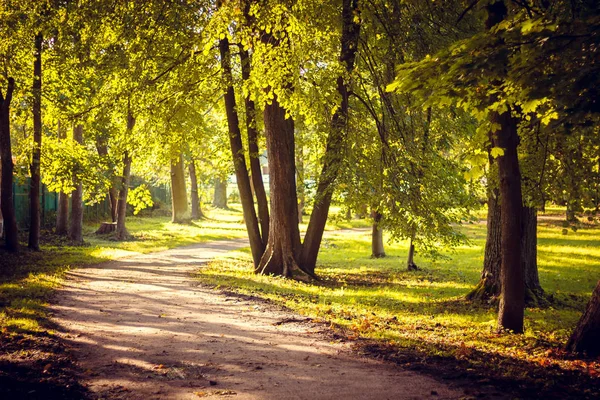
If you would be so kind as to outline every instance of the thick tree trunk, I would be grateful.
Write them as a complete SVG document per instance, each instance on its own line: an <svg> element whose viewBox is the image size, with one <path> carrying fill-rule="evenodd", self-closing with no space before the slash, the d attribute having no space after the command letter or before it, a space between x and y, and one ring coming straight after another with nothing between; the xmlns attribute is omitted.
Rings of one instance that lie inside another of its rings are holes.
<svg viewBox="0 0 600 400"><path fill-rule="evenodd" d="M580 319L566 346L567 350L579 353L583 353L589 357L600 357L600 281L599 281L587 305L584 313Z"/></svg>
<svg viewBox="0 0 600 400"><path fill-rule="evenodd" d="M489 182L487 191L488 195L487 232L484 257L484 264L481 279L475 289L465 297L469 300L487 301L499 296L501 288L500 276L501 266L501 215L498 189L491 187L493 184Z"/></svg>
<svg viewBox="0 0 600 400"><path fill-rule="evenodd" d="M220 178L215 178L214 187L213 206L224 209L228 209L227 198L227 185L226 181Z"/></svg>
<svg viewBox="0 0 600 400"><path fill-rule="evenodd" d="M301 259L301 263L304 269L311 273L314 273L319 250L327 219L335 182L342 163L346 138L346 127L348 119L348 98L349 92L347 78L339 76L337 80L337 90L341 97L341 104L333 116L331 123L331 130L327 139L327 144L313 209L305 237ZM342 0L342 28L340 62L344 65L349 77L353 70L358 44L360 25L356 16L358 12L358 0Z"/></svg>
<svg viewBox="0 0 600 400"><path fill-rule="evenodd" d="M33 74L32 97L33 102L32 106L33 116L33 140L32 161L30 167L31 178L29 195L30 209L30 221L28 247L34 250L39 250L39 242L41 221L40 206L40 167L42 132L41 98L42 78L42 34L36 34L34 42L34 57Z"/></svg>
<svg viewBox="0 0 600 400"><path fill-rule="evenodd" d="M525 283L525 303L536 307L543 299L544 292L539 281L539 277L537 263L537 211L535 207L523 207L522 220L522 258Z"/></svg>
<svg viewBox="0 0 600 400"><path fill-rule="evenodd" d="M172 223L180 223L185 222L188 217L188 210L186 186L183 159L182 153L178 157L176 160L171 160L171 189L172 199Z"/></svg>
<svg viewBox="0 0 600 400"><path fill-rule="evenodd" d="M371 258L382 258L386 256L384 248L383 235L383 229L379 225L382 218L382 214L373 209L372 214L373 221L372 226L372 251Z"/></svg>
<svg viewBox="0 0 600 400"><path fill-rule="evenodd" d="M83 244L83 189L81 180L74 172L73 177L73 182L75 189L71 195L71 211L69 219L69 227L68 236L70 240L76 244ZM73 128L73 140L79 144L83 144L83 126L79 124Z"/></svg>
<svg viewBox="0 0 600 400"><path fill-rule="evenodd" d="M17 224L14 206L13 181L13 171L14 167L12 159L12 155L10 131L10 105L12 98L15 83L13 78L9 78L5 97L0 93L0 153L1 165L0 208L2 213L4 233L5 247L8 251L15 252L19 249Z"/></svg>
<svg viewBox="0 0 600 400"><path fill-rule="evenodd" d="M269 237L266 248L256 272L263 274L270 274L291 277L304 277L297 260L301 250L300 235L298 226L297 197L295 177L295 164L294 131L293 120L285 118L286 111L279 104L275 98L272 103L265 106L264 115L265 130L269 163L270 179L270 226ZM303 271L312 276L311 271Z"/></svg>
<svg viewBox="0 0 600 400"><path fill-rule="evenodd" d="M521 251L522 251L521 234L522 207L521 178L517 153L518 137L516 120L511 116L510 110L502 114L492 113L491 117L492 123L499 125L500 129L494 133L494 145L504 149L504 155L498 158L498 169L500 185L501 207L501 295L499 308L498 323L499 327L519 333L523 332L524 302L525 285Z"/></svg>
<svg viewBox="0 0 600 400"><path fill-rule="evenodd" d="M130 180L132 159L128 150L125 150L123 157L123 173L120 179L120 185L117 204L117 213L116 234L115 236L117 240L124 240L128 238L129 234L126 228L126 218L127 200ZM131 134L135 125L136 120L130 110L128 110L127 121L127 135Z"/></svg>
<svg viewBox="0 0 600 400"><path fill-rule="evenodd" d="M224 79L227 84L227 89L224 98L228 124L230 143L238 187L246 226L248 233L251 250L253 256L254 266L257 267L264 250L264 243L261 237L258 220L254 206L253 197L251 189L250 180L244 156L244 150L242 142L238 116L234 91L232 84L231 59L228 39L224 38L219 41L219 46L221 58L221 65Z"/></svg>
<svg viewBox="0 0 600 400"><path fill-rule="evenodd" d="M201 219L205 218L205 217L202 211L200 200L198 185L195 164L195 160L191 159L188 165L189 172L191 184L191 219L194 220Z"/></svg>
<svg viewBox="0 0 600 400"><path fill-rule="evenodd" d="M262 240L263 244L268 241L269 223L269 211L266 193L264 186L260 162L260 153L258 145L258 133L256 123L256 112L255 103L251 100L250 96L246 96L245 101L246 123L248 138L248 145L252 184L257 202L258 210L258 218L261 230ZM247 82L250 78L250 57L247 50L240 49L240 54L242 70L242 79Z"/></svg>

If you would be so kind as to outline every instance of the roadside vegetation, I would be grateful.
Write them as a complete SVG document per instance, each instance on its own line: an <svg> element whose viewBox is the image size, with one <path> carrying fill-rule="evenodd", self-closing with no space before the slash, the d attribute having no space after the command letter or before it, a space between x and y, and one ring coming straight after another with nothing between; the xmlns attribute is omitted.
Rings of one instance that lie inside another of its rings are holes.
<svg viewBox="0 0 600 400"><path fill-rule="evenodd" d="M417 257L418 271L407 271L406 264L408 242L389 244L386 249L387 257L378 259L370 258L371 234L367 230L329 231L325 237L317 271L320 280L308 283L254 274L248 251L235 251L230 258L216 261L199 271L198 280L218 288L267 299L314 319L330 324L336 335L345 340L355 340L361 350L372 355L389 358L409 368L428 369L438 375L440 367L452 376L461 367L461 376L475 375L484 380L500 381L515 390L526 388L530 396L540 390L558 397L575 394L585 397L598 393L600 368L598 360L575 360L562 349L581 315L596 283L597 272L600 268L600 227L596 224L582 224L579 229L564 231L561 217L551 208L547 214L541 215L538 230L538 256L540 279L545 292L544 301L525 310L525 335L507 335L498 333L496 324L497 302L469 302L464 299L480 279L487 225L481 222L465 225L460 229L469 237L470 244L458 247L448 258L434 261Z"/></svg>

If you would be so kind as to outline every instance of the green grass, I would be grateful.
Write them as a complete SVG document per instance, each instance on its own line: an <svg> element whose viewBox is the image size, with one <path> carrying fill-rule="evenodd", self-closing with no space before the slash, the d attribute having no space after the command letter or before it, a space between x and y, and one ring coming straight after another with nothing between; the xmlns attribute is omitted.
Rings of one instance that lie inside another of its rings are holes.
<svg viewBox="0 0 600 400"><path fill-rule="evenodd" d="M461 228L471 241L470 245L461 246L449 254L450 260L432 261L417 257L416 261L421 270L412 272L406 271L407 242L388 244L386 249L387 257L383 259L370 259L370 231L334 231L326 233L319 259L317 272L321 281L306 283L253 274L248 251L238 251L228 260L219 260L199 272L199 279L209 284L263 297L310 317L332 323L351 337L363 337L430 356L440 356L457 360L469 359L472 367L501 368L503 375L523 374L523 367L555 366L561 370L581 369L593 374L600 371L598 363L583 364L567 359L561 349L575 325L598 279L600 270L600 225L588 225L565 235L559 223L542 221L539 226L538 257L541 284L552 299L548 307L526 309L524 335L498 334L496 328L497 308L495 304L468 303L464 298L480 279L486 228L484 224L468 224Z"/></svg>
<svg viewBox="0 0 600 400"><path fill-rule="evenodd" d="M71 246L66 240L46 233L41 236L41 252L29 252L25 247L19 255L0 253L0 332L8 334L15 333L33 333L48 329L50 326L45 306L55 290L61 283L65 272L74 267L92 264L137 254L159 251L190 244L213 240L246 237L246 233L240 210L233 208L227 211L215 209L208 212L209 219L193 222L189 224L172 224L169 217L128 217L127 228L131 236L131 240L119 242L93 234L99 223L86 223L84 230L85 246Z"/></svg>

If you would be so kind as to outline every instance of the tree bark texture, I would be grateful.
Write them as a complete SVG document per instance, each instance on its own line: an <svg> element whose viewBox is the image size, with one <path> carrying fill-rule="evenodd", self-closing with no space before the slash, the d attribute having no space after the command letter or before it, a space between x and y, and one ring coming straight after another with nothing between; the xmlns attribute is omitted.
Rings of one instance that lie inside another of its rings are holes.
<svg viewBox="0 0 600 400"><path fill-rule="evenodd" d="M537 211L535 207L523 207L522 220L522 258L525 283L525 300L526 304L537 305L542 301L544 292L540 284L537 263Z"/></svg>
<svg viewBox="0 0 600 400"><path fill-rule="evenodd" d="M117 212L116 239L119 240L124 240L128 238L129 234L126 228L126 218L127 200L130 180L132 159L128 150L125 150L123 156L123 172L120 181L120 186L118 195ZM127 121L127 135L131 134L135 125L135 119L130 110L128 110Z"/></svg>
<svg viewBox="0 0 600 400"><path fill-rule="evenodd" d="M245 222L248 233L251 250L255 267L259 266L258 265L264 250L264 243L261 237L258 220L254 206L253 197L247 168L244 156L244 151L238 117L234 90L232 84L231 59L228 39L226 38L219 40L219 47L221 58L221 64L223 77L227 84L227 89L224 97L229 133L230 144L238 188L240 195Z"/></svg>
<svg viewBox="0 0 600 400"><path fill-rule="evenodd" d="M372 251L371 258L382 258L386 256L384 248L383 235L383 229L379 225L382 218L382 214L374 210L372 213L373 222L372 225Z"/></svg>
<svg viewBox="0 0 600 400"><path fill-rule="evenodd" d="M109 197L109 203L111 216L111 220L113 223L117 221L117 212L118 192L114 178L112 178L113 183L109 189L108 195ZM96 146L99 157L108 157L108 147L105 141L99 138L96 142Z"/></svg>
<svg viewBox="0 0 600 400"><path fill-rule="evenodd" d="M75 189L71 194L71 210L69 218L69 225L68 238L73 242L77 244L83 244L83 189L81 180L74 172L73 177L73 182ZM77 124L73 130L73 140L79 144L83 144L83 127L81 124Z"/></svg>
<svg viewBox="0 0 600 400"><path fill-rule="evenodd" d="M14 206L13 179L13 166L10 131L10 106L14 89L15 82L13 78L9 78L5 97L0 90L0 148L1 170L1 184L0 189L1 193L0 206L3 218L5 247L8 251L15 252L19 249L17 224Z"/></svg>
<svg viewBox="0 0 600 400"><path fill-rule="evenodd" d="M226 181L220 178L215 178L214 187L213 206L224 209L228 209L227 198L227 185Z"/></svg>
<svg viewBox="0 0 600 400"><path fill-rule="evenodd" d="M265 132L267 143L270 177L270 226L269 237L265 251L256 272L263 274L270 274L291 277L302 271L297 261L301 249L300 236L298 224L297 200L295 173L294 125L292 120L285 118L286 111L279 104L275 98L272 103L265 106L264 115ZM311 271L303 271L309 274Z"/></svg>
<svg viewBox="0 0 600 400"><path fill-rule="evenodd" d="M68 220L69 200L69 196L65 193L61 191L58 195L57 217L55 233L58 235L68 235Z"/></svg>
<svg viewBox="0 0 600 400"><path fill-rule="evenodd" d="M521 179L517 151L518 141L517 124L515 119L511 116L510 110L502 114L492 113L491 117L492 123L499 125L500 129L494 133L494 145L504 149L504 155L497 158L501 201L501 295L499 308L498 323L499 327L518 333L523 332L524 301L525 288L521 249L522 250L521 238L522 234L522 206Z"/></svg>
<svg viewBox="0 0 600 400"><path fill-rule="evenodd" d="M42 133L41 99L42 77L42 34L36 34L34 41L34 54L32 95L33 127L33 139L32 159L30 167L31 180L30 180L29 203L30 207L29 211L30 219L28 247L34 250L39 250L39 242L41 222L40 203L40 161L41 155Z"/></svg>
<svg viewBox="0 0 600 400"><path fill-rule="evenodd" d="M298 217L299 223L303 223L303 218L306 201L305 175L304 161L303 146L296 146L296 177L297 181L298 211Z"/></svg>
<svg viewBox="0 0 600 400"><path fill-rule="evenodd" d="M407 260L407 270L410 271L415 271L419 269L415 262L414 261L414 257L415 247L413 241L411 237L409 244L409 250Z"/></svg>
<svg viewBox="0 0 600 400"><path fill-rule="evenodd" d="M501 216L499 196L499 189L492 187L494 183L488 183L487 195L488 193L487 230L484 257L484 264L481 279L475 289L465 297L469 300L473 300L486 301L496 297L500 294L501 286L500 278L501 264ZM491 170L495 169L494 163L490 157Z"/></svg>
<svg viewBox="0 0 600 400"><path fill-rule="evenodd" d="M65 193L61 191L58 196L57 215L55 234L67 236L68 232L68 224L69 196ZM59 121L57 129L58 140L66 139L66 135L61 127L61 123Z"/></svg>
<svg viewBox="0 0 600 400"><path fill-rule="evenodd" d="M599 281L588 303L584 312L570 338L566 346L567 350L578 353L583 353L589 357L596 357L600 356L600 281Z"/></svg>
<svg viewBox="0 0 600 400"><path fill-rule="evenodd" d="M185 222L188 217L188 210L186 186L184 168L183 158L182 154L180 154L175 160L171 160L171 177L172 211L172 223L180 223Z"/></svg>
<svg viewBox="0 0 600 400"><path fill-rule="evenodd" d="M348 107L349 85L345 77L340 76L337 80L337 90L341 97L341 103L332 118L330 131L327 141L322 170L320 175L313 209L305 237L301 259L303 268L313 274L314 271L333 193L335 181L341 167L346 139L346 127L348 119ZM342 28L340 62L345 66L348 77L353 70L358 44L360 29L360 24L355 18L358 8L358 0L342 0Z"/></svg>
<svg viewBox="0 0 600 400"><path fill-rule="evenodd" d="M245 97L246 124L248 139L248 146L252 184L257 202L258 214L258 220L260 225L263 245L268 241L269 223L269 213L268 202L264 185L260 163L260 153L258 145L258 132L256 122L256 110L255 103L250 99L250 95ZM242 78L245 82L250 79L251 62L249 54L247 50L241 49L240 54L242 73Z"/></svg>
<svg viewBox="0 0 600 400"><path fill-rule="evenodd" d="M203 219L205 217L202 211L200 200L199 191L196 172L195 164L195 160L191 159L188 165L189 172L191 184L191 219L195 220L199 219Z"/></svg>

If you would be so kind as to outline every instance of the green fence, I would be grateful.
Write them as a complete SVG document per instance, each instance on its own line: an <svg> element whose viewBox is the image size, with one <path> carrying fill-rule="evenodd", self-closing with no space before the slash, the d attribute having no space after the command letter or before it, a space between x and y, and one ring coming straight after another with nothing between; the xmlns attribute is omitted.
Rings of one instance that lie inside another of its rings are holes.
<svg viewBox="0 0 600 400"><path fill-rule="evenodd" d="M21 229L28 229L30 221L29 208L29 200L30 180L28 179L23 183L17 182L13 183L13 199L18 227ZM53 192L49 192L46 186L42 185L40 192L40 208L42 225L47 225L50 219L53 219L56 213L58 202L58 194Z"/></svg>
<svg viewBox="0 0 600 400"><path fill-rule="evenodd" d="M23 230L27 230L30 224L29 207L29 200L30 180L13 182L13 199L18 227ZM42 185L40 192L40 206L42 226L48 228L55 226L56 213L58 206L58 194L54 192L49 192L46 186ZM95 205L84 205L84 220L89 221L98 221L104 219L110 219L110 203L108 197ZM154 202L159 201L168 206L171 201L170 186L168 185L157 187L149 187Z"/></svg>

